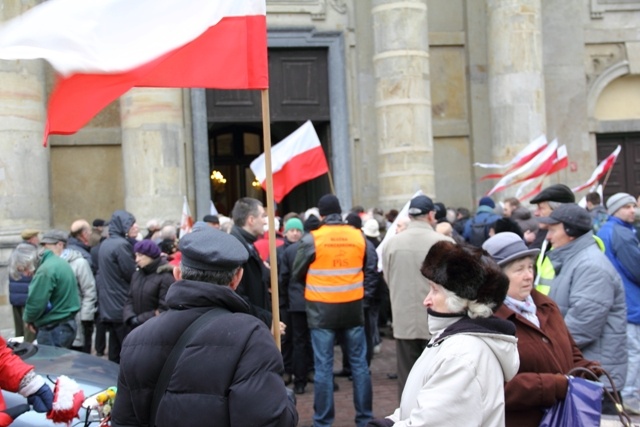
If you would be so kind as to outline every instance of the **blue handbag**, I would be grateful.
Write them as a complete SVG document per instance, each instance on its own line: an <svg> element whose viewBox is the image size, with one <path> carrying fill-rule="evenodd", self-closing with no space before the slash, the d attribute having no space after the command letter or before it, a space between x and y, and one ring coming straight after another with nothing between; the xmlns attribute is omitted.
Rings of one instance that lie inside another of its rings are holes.
<svg viewBox="0 0 640 427"><path fill-rule="evenodd" d="M601 412L603 389L603 384L568 375L568 388L565 400L559 401L546 410L539 427L581 426L586 427L596 427L600 426L601 420Z"/></svg>

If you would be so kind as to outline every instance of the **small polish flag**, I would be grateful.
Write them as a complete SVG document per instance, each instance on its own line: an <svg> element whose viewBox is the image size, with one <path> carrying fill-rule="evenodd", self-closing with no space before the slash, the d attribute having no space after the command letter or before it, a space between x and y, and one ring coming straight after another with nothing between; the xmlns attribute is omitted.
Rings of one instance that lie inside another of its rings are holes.
<svg viewBox="0 0 640 427"><path fill-rule="evenodd" d="M191 230L194 222L190 210L186 196L184 196L183 206L181 220L179 236L180 238L192 231Z"/></svg>
<svg viewBox="0 0 640 427"><path fill-rule="evenodd" d="M277 204L296 186L329 172L327 161L318 136L311 121L307 121L299 128L283 140L272 147L271 154L274 194L274 198ZM264 152L249 165L263 189L266 188L266 171L265 157Z"/></svg>
<svg viewBox="0 0 640 427"><path fill-rule="evenodd" d="M602 179L607 173L614 165L621 150L620 144L610 155L598 164L598 165L587 182L580 186L574 188L571 190L575 193L583 190L592 186Z"/></svg>

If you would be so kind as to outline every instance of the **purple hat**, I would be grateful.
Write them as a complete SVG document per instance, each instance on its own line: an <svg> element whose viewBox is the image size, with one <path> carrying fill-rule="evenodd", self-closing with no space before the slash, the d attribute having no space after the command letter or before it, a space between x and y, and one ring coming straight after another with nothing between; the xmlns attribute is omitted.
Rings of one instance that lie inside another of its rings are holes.
<svg viewBox="0 0 640 427"><path fill-rule="evenodd" d="M161 255L161 251L157 244L151 240L147 239L137 242L134 246L134 252L149 256L151 258L157 258Z"/></svg>

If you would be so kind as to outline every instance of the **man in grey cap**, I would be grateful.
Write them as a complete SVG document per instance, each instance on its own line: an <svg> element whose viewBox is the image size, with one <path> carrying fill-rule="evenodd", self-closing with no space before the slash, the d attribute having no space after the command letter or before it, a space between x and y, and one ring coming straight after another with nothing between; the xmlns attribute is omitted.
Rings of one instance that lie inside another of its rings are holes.
<svg viewBox="0 0 640 427"><path fill-rule="evenodd" d="M624 285L627 309L627 338L629 367L626 384L622 392L625 409L636 414L640 414L640 262L640 243L635 233L634 224L635 217L636 199L628 193L618 193L611 196L607 201L607 211L609 218L602 226L598 232L598 237L603 241L605 248L605 253L621 277Z"/></svg>
<svg viewBox="0 0 640 427"><path fill-rule="evenodd" d="M248 260L248 251L234 236L199 223L191 232L180 239L179 248L182 254L181 264L173 270L176 281L169 289L166 300L169 310L137 327L127 337L122 348L117 400L112 411L112 422L116 425L149 425L152 410L158 426L197 425L238 426L245 425L274 426L296 426L298 419L295 403L287 397L287 390L280 375L283 370L282 358L266 325L251 314L249 304L235 292L243 274L242 264ZM156 390L159 378L170 353L189 326L211 310L218 310L217 316L208 318L181 348L182 352L169 375L171 388ZM151 405L155 391L162 396L154 409Z"/></svg>
<svg viewBox="0 0 640 427"><path fill-rule="evenodd" d="M74 315L79 311L80 307L76 278L72 269L66 261L59 257L65 247L68 234L60 230L51 230L43 234L41 241L41 250L30 244L20 244L12 254L9 263L9 274L15 278L22 274L32 277L24 311L23 318L28 328L35 333L39 344L70 348L75 338L77 326Z"/></svg>
<svg viewBox="0 0 640 427"><path fill-rule="evenodd" d="M393 330L396 346L398 383L398 393L400 397L412 366L422 353L431 337L427 322L427 313L422 304L430 289L428 281L421 273L420 269L428 252L435 243L442 240L454 242L451 238L438 233L433 229L436 223L434 202L424 194L411 199L408 212L410 221L405 231L394 236L388 241L383 250L382 259L384 277L389 286L392 313L394 326Z"/></svg>
<svg viewBox="0 0 640 427"><path fill-rule="evenodd" d="M571 202L558 207L547 217L537 219L548 226L547 238L553 245L553 250L547 252L547 258L557 273L551 281L541 285L548 287L547 292L548 296L555 301L564 317L568 329L586 359L600 361L602 365L611 375L619 391L624 386L627 372L626 307L623 285L619 275L605 255L593 235L591 217L587 210ZM608 399L603 401L603 413L616 413Z"/></svg>

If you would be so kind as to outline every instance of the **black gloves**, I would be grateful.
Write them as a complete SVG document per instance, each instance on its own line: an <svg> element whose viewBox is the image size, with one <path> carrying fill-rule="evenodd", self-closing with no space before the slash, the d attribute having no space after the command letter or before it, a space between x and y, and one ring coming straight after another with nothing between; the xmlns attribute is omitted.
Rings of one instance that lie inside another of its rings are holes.
<svg viewBox="0 0 640 427"><path fill-rule="evenodd" d="M6 410L0 411L1 412L3 412L9 416L13 420L22 414L30 410L30 408L28 404L22 404L9 408L4 409Z"/></svg>
<svg viewBox="0 0 640 427"><path fill-rule="evenodd" d="M44 383L36 392L29 396L27 398L28 403L32 406L35 411L43 413L49 412L52 408L53 398L53 393L48 385Z"/></svg>

